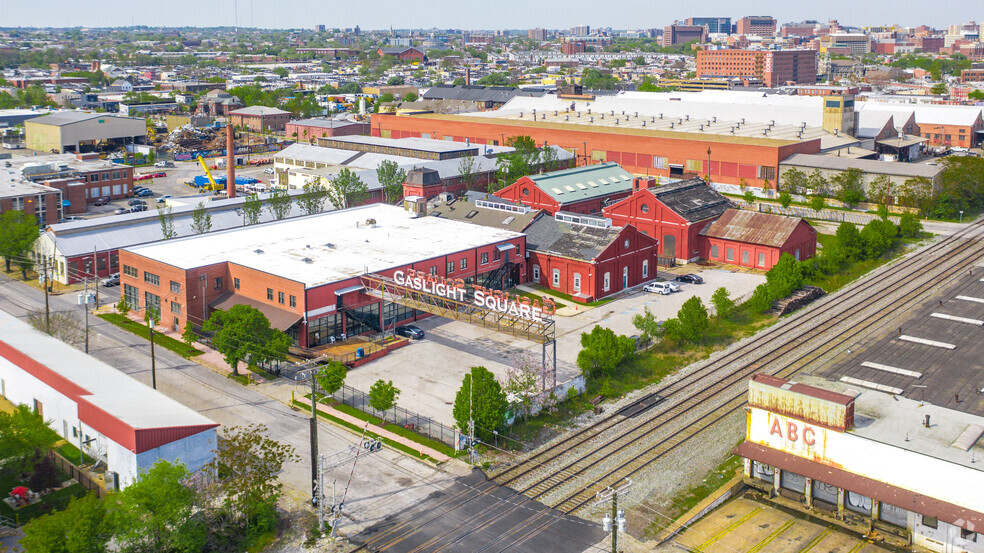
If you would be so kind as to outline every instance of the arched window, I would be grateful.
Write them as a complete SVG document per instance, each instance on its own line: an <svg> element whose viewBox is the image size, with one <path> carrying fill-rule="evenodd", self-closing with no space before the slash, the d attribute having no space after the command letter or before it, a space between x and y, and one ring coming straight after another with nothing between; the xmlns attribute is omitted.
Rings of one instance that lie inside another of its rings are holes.
<svg viewBox="0 0 984 553"><path fill-rule="evenodd" d="M553 269L552 274L552 285L557 288L560 284L560 270L558 269Z"/></svg>
<svg viewBox="0 0 984 553"><path fill-rule="evenodd" d="M540 281L540 269L539 265L533 265L532 272L532 278L533 282L539 283Z"/></svg>
<svg viewBox="0 0 984 553"><path fill-rule="evenodd" d="M577 293L581 292L581 275L578 273L573 273L573 292Z"/></svg>

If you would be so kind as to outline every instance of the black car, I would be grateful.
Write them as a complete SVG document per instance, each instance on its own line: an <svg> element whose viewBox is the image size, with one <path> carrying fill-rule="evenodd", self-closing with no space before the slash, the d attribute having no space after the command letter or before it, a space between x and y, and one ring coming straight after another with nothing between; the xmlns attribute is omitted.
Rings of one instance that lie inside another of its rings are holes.
<svg viewBox="0 0 984 553"><path fill-rule="evenodd" d="M680 275L675 278L676 281L685 283L702 284L704 280L699 276L695 274L683 274L685 275Z"/></svg>
<svg viewBox="0 0 984 553"><path fill-rule="evenodd" d="M132 206L141 205L146 205L146 202L142 200L136 199L132 199L128 201L128 205Z"/></svg>
<svg viewBox="0 0 984 553"><path fill-rule="evenodd" d="M135 204L130 210L130 212L138 212L147 211L149 207L145 204Z"/></svg>
<svg viewBox="0 0 984 553"><path fill-rule="evenodd" d="M94 202L95 207L96 206L102 206L107 205L110 203L110 199L107 197L103 197L98 199Z"/></svg>
<svg viewBox="0 0 984 553"><path fill-rule="evenodd" d="M423 339L425 334L423 330L416 326L412 325L405 325L396 327L395 331L398 335L409 338L417 340Z"/></svg>

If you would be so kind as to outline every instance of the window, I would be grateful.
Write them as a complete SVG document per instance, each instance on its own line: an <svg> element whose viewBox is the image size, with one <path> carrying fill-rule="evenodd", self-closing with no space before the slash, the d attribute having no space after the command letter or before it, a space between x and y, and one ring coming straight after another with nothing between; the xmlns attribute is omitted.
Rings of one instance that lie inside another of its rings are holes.
<svg viewBox="0 0 984 553"><path fill-rule="evenodd" d="M145 271L144 274L144 278L145 282L149 283L156 286L159 285L159 276Z"/></svg>
<svg viewBox="0 0 984 553"><path fill-rule="evenodd" d="M747 265L749 262L749 252L747 251L742 251L742 258L741 262Z"/></svg>
<svg viewBox="0 0 984 553"><path fill-rule="evenodd" d="M178 282L174 281L170 281L170 291L173 293L180 293L181 289L181 284Z"/></svg>
<svg viewBox="0 0 984 553"><path fill-rule="evenodd" d="M124 275L132 277L138 277L138 270L134 267L123 264L123 271Z"/></svg>
<svg viewBox="0 0 984 553"><path fill-rule="evenodd" d="M488 255L488 253L482 253L481 256L481 264L483 265L488 264L489 260Z"/></svg>
<svg viewBox="0 0 984 553"><path fill-rule="evenodd" d="M161 302L159 296L149 292L145 292L145 306L146 310L154 312L160 315L160 308Z"/></svg>
<svg viewBox="0 0 984 553"><path fill-rule="evenodd" d="M933 517L922 515L922 525L934 529L938 528L938 517Z"/></svg>
<svg viewBox="0 0 984 553"><path fill-rule="evenodd" d="M525 187L522 190L523 197L524 196L528 196L529 194L529 189Z"/></svg>
<svg viewBox="0 0 984 553"><path fill-rule="evenodd" d="M219 291L222 287L223 281L222 277L215 277L214 282L214 289Z"/></svg>
<svg viewBox="0 0 984 553"><path fill-rule="evenodd" d="M688 172L695 172L699 173L702 169L703 164L702 160L693 160L689 159L685 161L685 170Z"/></svg>
<svg viewBox="0 0 984 553"><path fill-rule="evenodd" d="M296 296L290 294L289 299L289 304L291 308L295 308L296 306Z"/></svg>
<svg viewBox="0 0 984 553"><path fill-rule="evenodd" d="M540 267L537 265L533 265L532 272L532 278L533 282L535 282L539 283L540 279Z"/></svg>
<svg viewBox="0 0 984 553"><path fill-rule="evenodd" d="M453 273L455 270L455 265L454 261L449 261L447 264L447 273Z"/></svg>
<svg viewBox="0 0 984 553"><path fill-rule="evenodd" d="M764 253L759 253L758 256L758 263L759 267L764 267L766 262L766 257Z"/></svg>
<svg viewBox="0 0 984 553"><path fill-rule="evenodd" d="M181 313L181 305L178 303L174 301L170 302L170 309L173 315L180 315Z"/></svg>
<svg viewBox="0 0 984 553"><path fill-rule="evenodd" d="M430 271L429 271L431 275L437 275L437 267L438 266L434 265L430 267Z"/></svg>
<svg viewBox="0 0 984 553"><path fill-rule="evenodd" d="M759 178L765 180L775 181L775 167L767 166L759 166Z"/></svg>
<svg viewBox="0 0 984 553"><path fill-rule="evenodd" d="M603 290L605 291L609 291L610 289L611 276L610 272L606 272L604 275L603 280Z"/></svg>
<svg viewBox="0 0 984 553"><path fill-rule="evenodd" d="M110 172L103 172L101 176L102 181L106 181L110 180Z"/></svg>
<svg viewBox="0 0 984 553"><path fill-rule="evenodd" d="M560 273L559 269L553 269L552 276L552 285L556 287L560 285Z"/></svg>
<svg viewBox="0 0 984 553"><path fill-rule="evenodd" d="M657 169L668 169L668 157L653 156L653 167Z"/></svg>
<svg viewBox="0 0 984 553"><path fill-rule="evenodd" d="M285 293L283 292L278 292L278 303L283 304L285 303Z"/></svg>
<svg viewBox="0 0 984 553"><path fill-rule="evenodd" d="M267 299L271 301L273 300L273 289L271 288L267 288Z"/></svg>
<svg viewBox="0 0 984 553"><path fill-rule="evenodd" d="M961 538L972 542L976 542L976 538L977 534L974 531L961 528Z"/></svg>
<svg viewBox="0 0 984 553"><path fill-rule="evenodd" d="M795 260L800 261L800 250L798 249L797 248L794 252L794 256Z"/></svg>
<svg viewBox="0 0 984 553"><path fill-rule="evenodd" d="M580 292L581 290L581 275L578 273L574 273L573 278L573 288L574 292Z"/></svg>
<svg viewBox="0 0 984 553"><path fill-rule="evenodd" d="M89 175L89 182L99 182L99 176L98 172L93 174Z"/></svg>
<svg viewBox="0 0 984 553"><path fill-rule="evenodd" d="M710 255L711 259L717 259L719 255L719 250L717 245L712 245Z"/></svg>
<svg viewBox="0 0 984 553"><path fill-rule="evenodd" d="M121 178L121 174L120 171L113 171L112 174L112 179L114 180L118 180Z"/></svg>
<svg viewBox="0 0 984 553"><path fill-rule="evenodd" d="M734 261L734 252L733 248L728 247L730 248L727 248L727 261L731 262Z"/></svg>
<svg viewBox="0 0 984 553"><path fill-rule="evenodd" d="M642 267L642 278L644 279L648 278L649 274L649 267L648 260L643 260Z"/></svg>
<svg viewBox="0 0 984 553"><path fill-rule="evenodd" d="M462 258L460 261L460 268L461 270L465 270L467 267L467 258Z"/></svg>
<svg viewBox="0 0 984 553"><path fill-rule="evenodd" d="M624 242L624 247L625 249L629 249L630 247L630 239L626 238Z"/></svg>
<svg viewBox="0 0 984 553"><path fill-rule="evenodd" d="M493 260L496 261L500 260L502 256L500 251L499 251L497 247L493 252Z"/></svg>
<svg viewBox="0 0 984 553"><path fill-rule="evenodd" d="M641 204L640 207L640 211L643 213L647 213L649 212L649 208L648 204Z"/></svg>
<svg viewBox="0 0 984 553"><path fill-rule="evenodd" d="M139 290L135 287L128 284L124 284L123 287L124 294L123 295L125 299L128 306L135 308L139 306Z"/></svg>
<svg viewBox="0 0 984 553"><path fill-rule="evenodd" d="M234 278L234 289L239 290L240 288L240 279L238 278Z"/></svg>

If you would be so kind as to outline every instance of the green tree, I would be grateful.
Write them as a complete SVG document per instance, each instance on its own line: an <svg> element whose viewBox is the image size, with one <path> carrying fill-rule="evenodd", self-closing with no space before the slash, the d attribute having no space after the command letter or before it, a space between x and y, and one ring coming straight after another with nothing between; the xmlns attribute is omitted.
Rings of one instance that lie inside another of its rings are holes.
<svg viewBox="0 0 984 553"><path fill-rule="evenodd" d="M382 191L386 202L396 204L403 196L403 184L406 180L406 171L400 167L395 161L383 160L376 169L377 178L382 188Z"/></svg>
<svg viewBox="0 0 984 553"><path fill-rule="evenodd" d="M886 175L881 174L874 177L868 185L868 196L870 200L886 206L894 204L894 186L890 178Z"/></svg>
<svg viewBox="0 0 984 553"><path fill-rule="evenodd" d="M466 190L472 190L478 178L476 161L474 156L466 156L459 159L458 167L459 177Z"/></svg>
<svg viewBox="0 0 984 553"><path fill-rule="evenodd" d="M403 96L401 100L404 102L416 102L419 98L417 94L412 92L408 92Z"/></svg>
<svg viewBox="0 0 984 553"><path fill-rule="evenodd" d="M273 188L267 200L267 208L276 220L281 220L287 217L291 211L292 203L292 199L287 190L282 188Z"/></svg>
<svg viewBox="0 0 984 553"><path fill-rule="evenodd" d="M863 186L864 173L859 169L855 168L851 168L837 174L832 180L837 189L837 199L848 205L855 205L865 200L864 185Z"/></svg>
<svg viewBox="0 0 984 553"><path fill-rule="evenodd" d="M391 76L387 81L387 86L393 86L404 85L405 81L403 77L399 76Z"/></svg>
<svg viewBox="0 0 984 553"><path fill-rule="evenodd" d="M678 313L676 318L680 321L682 336L688 340L695 343L701 341L709 325L708 313L701 299L696 296L694 296L685 301Z"/></svg>
<svg viewBox="0 0 984 553"><path fill-rule="evenodd" d="M326 396L331 396L342 387L348 371L347 367L343 364L337 361L331 360L324 367L317 372L316 376L318 385Z"/></svg>
<svg viewBox="0 0 984 553"><path fill-rule="evenodd" d="M0 214L0 256L4 257L6 273L11 271L11 261L16 259L21 268L24 277L26 280L26 270L24 265L39 234L37 222L34 216L29 215L20 210L11 210Z"/></svg>
<svg viewBox="0 0 984 553"><path fill-rule="evenodd" d="M471 368L470 372L465 375L461 386L456 395L453 407L453 416L459 429L466 432L469 427L468 423L470 419L474 420L476 436L483 440L491 440L494 436L492 432L499 429L503 425L508 405L505 393L493 374L484 367L480 366Z"/></svg>
<svg viewBox="0 0 984 553"><path fill-rule="evenodd" d="M779 261L766 273L767 285L774 291L774 299L783 298L789 295L794 291L800 288L803 284L802 268L795 258L787 253L783 253L780 257Z"/></svg>
<svg viewBox="0 0 984 553"><path fill-rule="evenodd" d="M727 319L733 313L735 306L735 302L730 297L728 290L724 287L718 287L711 296L711 302L715 309L715 312L718 317L722 319Z"/></svg>
<svg viewBox="0 0 984 553"><path fill-rule="evenodd" d="M383 414L394 406L397 398L400 394L400 390L394 386L392 380L386 381L379 379L370 387L369 394L369 405L376 411Z"/></svg>
<svg viewBox="0 0 984 553"><path fill-rule="evenodd" d="M807 178L807 185L809 189L811 189L813 194L824 197L828 197L831 193L829 181L819 169L815 169Z"/></svg>
<svg viewBox="0 0 984 553"><path fill-rule="evenodd" d="M856 225L848 222L842 222L838 227L836 233L837 243L843 249L845 254L849 259L854 260L861 259L863 248L863 243Z"/></svg>
<svg viewBox="0 0 984 553"><path fill-rule="evenodd" d="M258 194L253 193L246 196L242 204L242 208L244 220L244 225L253 225L258 224L262 209L262 203Z"/></svg>
<svg viewBox="0 0 984 553"><path fill-rule="evenodd" d="M289 336L271 327L268 318L256 308L241 304L232 306L229 310L215 310L202 326L204 331L213 333L212 346L223 355L224 359L232 368L234 374L238 375L238 362L248 358L250 362L258 362L262 363L286 359L286 355L291 344L291 340Z"/></svg>
<svg viewBox="0 0 984 553"><path fill-rule="evenodd" d="M334 207L338 209L342 209L361 204L368 196L368 187L354 172L347 168L343 168L334 178L327 189L328 193L328 197Z"/></svg>
<svg viewBox="0 0 984 553"><path fill-rule="evenodd" d="M811 196L809 203L810 208L818 212L825 208L826 204L825 199L821 196Z"/></svg>
<svg viewBox="0 0 984 553"><path fill-rule="evenodd" d="M754 193L749 189L746 189L743 194L743 198L746 203L751 204L755 202L756 197Z"/></svg>
<svg viewBox="0 0 984 553"><path fill-rule="evenodd" d="M182 341L190 346L199 339L198 335L195 331L193 325L190 323L186 323L185 327L181 335Z"/></svg>
<svg viewBox="0 0 984 553"><path fill-rule="evenodd" d="M781 185L782 189L793 194L803 194L808 185L808 178L806 174L794 167L789 169L781 174Z"/></svg>
<svg viewBox="0 0 984 553"><path fill-rule="evenodd" d="M659 335L660 331L659 323L655 315L645 306L643 314L637 314L632 317L633 326L640 332L640 339L646 343L650 342Z"/></svg>
<svg viewBox="0 0 984 553"><path fill-rule="evenodd" d="M212 226L211 217L204 203L205 202L199 202L193 211L192 216L192 222L191 229L194 234L202 234L210 231Z"/></svg>
<svg viewBox="0 0 984 553"><path fill-rule="evenodd" d="M778 196L778 201L782 207L787 208L791 205L792 201L791 195L785 191L781 191Z"/></svg>
<svg viewBox="0 0 984 553"><path fill-rule="evenodd" d="M176 232L174 228L172 209L170 206L165 207L160 205L157 206L158 217L161 227L162 236L165 241L176 236Z"/></svg>
<svg viewBox="0 0 984 553"><path fill-rule="evenodd" d="M984 101L984 90L977 89L972 91L968 94L968 99L975 101Z"/></svg>
<svg viewBox="0 0 984 553"><path fill-rule="evenodd" d="M127 301L126 296L121 294L120 300L115 304L116 309L119 314L125 315L129 314L131 309Z"/></svg>
<svg viewBox="0 0 984 553"><path fill-rule="evenodd" d="M119 493L111 510L111 524L115 529L114 538L121 553L165 552L170 553L196 553L202 551L206 538L206 530L200 519L193 516L198 495L187 483L189 476L187 469L182 465L159 460L136 481Z"/></svg>
<svg viewBox="0 0 984 553"><path fill-rule="evenodd" d="M933 85L930 89L930 93L934 95L945 95L949 92L946 84L941 82Z"/></svg>
<svg viewBox="0 0 984 553"><path fill-rule="evenodd" d="M479 79L475 84L482 86L505 86L509 85L509 74L503 72L501 73L493 72Z"/></svg>
<svg viewBox="0 0 984 553"><path fill-rule="evenodd" d="M40 414L26 405L22 404L15 406L12 412L0 411L0 459L7 468L13 470L15 474L22 474L28 472L31 468L34 460L48 453L53 445L60 439Z"/></svg>
<svg viewBox="0 0 984 553"><path fill-rule="evenodd" d="M303 187L303 193L297 197L297 201L298 205L303 212L308 215L322 212L328 196L327 188L319 181L306 183Z"/></svg>
<svg viewBox="0 0 984 553"><path fill-rule="evenodd" d="M72 498L64 511L56 511L30 521L23 529L24 535L19 542L25 553L103 553L108 551L108 544L113 534L113 527L107 512L106 503L92 492L80 498Z"/></svg>
<svg viewBox="0 0 984 553"><path fill-rule="evenodd" d="M610 329L596 325L590 333L581 333L581 350L577 356L577 363L587 377L596 378L612 376L617 368L635 349L635 345L632 339L626 336L617 335Z"/></svg>
<svg viewBox="0 0 984 553"><path fill-rule="evenodd" d="M900 222L899 226L900 230L900 235L904 238L917 238L923 233L923 228L918 216L907 211L900 216Z"/></svg>
<svg viewBox="0 0 984 553"><path fill-rule="evenodd" d="M897 238L898 229L892 222L882 219L875 219L866 224L859 234L863 247L865 257L869 259L874 259L880 256L890 249L894 244Z"/></svg>
<svg viewBox="0 0 984 553"><path fill-rule="evenodd" d="M273 73L283 79L288 77L289 76L289 72L286 68L282 67L278 67L273 70Z"/></svg>

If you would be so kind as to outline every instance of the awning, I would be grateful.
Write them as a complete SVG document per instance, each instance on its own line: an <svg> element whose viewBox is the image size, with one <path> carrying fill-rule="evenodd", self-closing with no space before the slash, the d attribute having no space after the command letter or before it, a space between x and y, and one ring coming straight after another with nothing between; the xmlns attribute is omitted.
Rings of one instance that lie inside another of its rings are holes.
<svg viewBox="0 0 984 553"><path fill-rule="evenodd" d="M364 289L363 285L359 284L360 285L356 285L337 290L334 292L336 296L341 296L345 294L353 292L360 291Z"/></svg>
<svg viewBox="0 0 984 553"><path fill-rule="evenodd" d="M271 327L283 331L289 328L300 320L302 316L284 309L280 308L231 292L224 293L208 304L210 308L217 309L227 310L236 305L247 305L258 310L266 316L270 323Z"/></svg>
<svg viewBox="0 0 984 553"><path fill-rule="evenodd" d="M514 249L516 249L516 245L512 243L505 243L507 244L503 244L497 245L497 250L501 252L508 251Z"/></svg>
<svg viewBox="0 0 984 553"><path fill-rule="evenodd" d="M866 477L851 473L845 470L793 455L752 442L744 441L733 452L741 457L749 459L785 470L847 490L862 494L873 499L915 512L920 514L937 518L951 524L970 530L984 528L984 514Z"/></svg>
<svg viewBox="0 0 984 553"><path fill-rule="evenodd" d="M63 200L62 199L61 204L63 207L69 207L71 206L71 202L67 200Z"/></svg>

